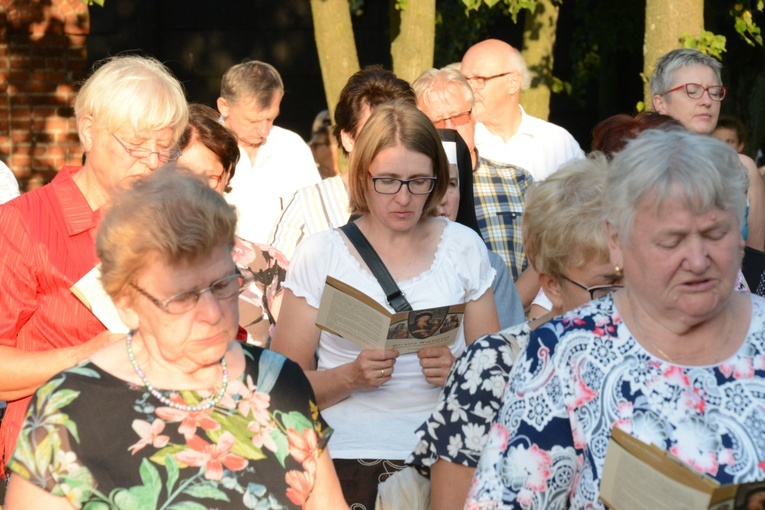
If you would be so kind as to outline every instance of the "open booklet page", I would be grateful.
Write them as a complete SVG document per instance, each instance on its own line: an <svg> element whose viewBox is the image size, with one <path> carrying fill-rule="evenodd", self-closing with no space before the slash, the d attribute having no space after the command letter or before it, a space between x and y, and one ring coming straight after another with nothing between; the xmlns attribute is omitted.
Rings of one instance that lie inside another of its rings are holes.
<svg viewBox="0 0 765 510"><path fill-rule="evenodd" d="M690 510L735 510L747 508L745 501L747 494L765 484L761 482L746 484L720 486L717 481L698 472L669 453L653 445L647 444L615 427L608 445L600 489L600 498L611 510L675 510L680 508Z"/></svg>
<svg viewBox="0 0 765 510"><path fill-rule="evenodd" d="M101 265L98 264L77 282L70 289L80 301L84 303L109 331L117 333L126 333L130 330L122 321L112 300L102 287L101 280Z"/></svg>
<svg viewBox="0 0 765 510"><path fill-rule="evenodd" d="M392 313L367 295L348 285L331 277L327 278L321 300L316 324L319 328L342 337L364 348L389 349L397 350L401 354L414 353L424 347L438 345L453 345L462 326L465 305L461 304L397 313Z"/></svg>

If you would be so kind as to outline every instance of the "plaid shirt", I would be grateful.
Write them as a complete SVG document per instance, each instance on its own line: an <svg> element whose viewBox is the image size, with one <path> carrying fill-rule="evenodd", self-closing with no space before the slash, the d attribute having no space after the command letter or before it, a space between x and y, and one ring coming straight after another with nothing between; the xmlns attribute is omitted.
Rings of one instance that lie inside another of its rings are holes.
<svg viewBox="0 0 765 510"><path fill-rule="evenodd" d="M512 273L513 280L517 280L520 273L526 268L527 264L522 238L521 223L525 202L525 191L534 180L528 171L514 165L492 161L479 157L478 164L473 174L474 184L474 196L477 221L483 238L488 248L501 256Z"/></svg>

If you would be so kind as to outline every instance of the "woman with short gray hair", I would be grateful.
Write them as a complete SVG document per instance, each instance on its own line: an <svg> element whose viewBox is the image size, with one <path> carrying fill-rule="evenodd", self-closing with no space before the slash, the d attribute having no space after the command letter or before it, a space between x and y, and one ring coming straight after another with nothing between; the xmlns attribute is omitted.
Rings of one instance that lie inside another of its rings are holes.
<svg viewBox="0 0 765 510"><path fill-rule="evenodd" d="M671 452L693 468L725 485L763 479L763 469L757 465L765 456L762 438L765 415L762 394L765 370L765 302L762 298L733 291L744 245L740 228L744 210L746 180L733 150L721 142L683 131L647 131L614 157L604 193L611 260L616 272L623 274L624 288L558 317L532 332L528 345L515 364L501 408L479 462L468 500L471 509L490 503L535 508L604 508L599 498L607 446L614 427Z"/></svg>
<svg viewBox="0 0 765 510"><path fill-rule="evenodd" d="M722 83L721 75L722 63L694 49L675 49L662 56L657 60L654 73L650 80L650 86L653 106L656 111L673 117L691 131L703 135L712 135L717 124L722 101L727 97L727 89ZM740 165L746 168L749 180L748 195L748 208L743 225L744 238L747 246L760 251L765 250L765 184L752 159L745 155L739 155Z"/></svg>

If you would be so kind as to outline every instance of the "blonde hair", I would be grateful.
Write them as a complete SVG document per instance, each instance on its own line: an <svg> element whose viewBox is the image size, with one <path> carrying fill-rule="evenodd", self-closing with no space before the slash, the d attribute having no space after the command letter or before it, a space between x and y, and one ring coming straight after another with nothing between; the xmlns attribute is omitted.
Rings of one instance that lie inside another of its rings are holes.
<svg viewBox="0 0 765 510"><path fill-rule="evenodd" d="M225 200L222 195L210 187L205 180L187 170L164 167L134 181L130 187L117 189L98 229L96 244L97 254L101 262L102 285L111 298L134 295L129 286L153 258L171 266L203 260L219 247L233 248L236 223L236 212Z"/></svg>
<svg viewBox="0 0 765 510"><path fill-rule="evenodd" d="M393 102L376 108L361 131L352 151L349 164L349 205L351 213L361 215L369 213L367 180L369 169L373 161L382 150L393 147L402 146L409 150L422 154L431 159L434 175L437 179L436 185L424 204L423 216L433 216L449 185L448 161L439 136L432 122L426 115L409 103Z"/></svg>
<svg viewBox="0 0 765 510"><path fill-rule="evenodd" d="M558 280L564 279L570 269L581 267L592 261L609 261L608 239L602 205L608 168L607 159L600 153L595 153L588 159L575 161L563 167L543 181L532 184L526 195L526 206L523 216L523 229L524 245L528 259L537 272L545 273Z"/></svg>
<svg viewBox="0 0 765 510"><path fill-rule="evenodd" d="M128 125L135 133L171 128L175 141L180 137L188 121L188 106L182 86L165 65L153 58L129 55L113 57L102 62L95 72L84 83L75 99L74 108L77 121L86 115L91 115L111 134Z"/></svg>

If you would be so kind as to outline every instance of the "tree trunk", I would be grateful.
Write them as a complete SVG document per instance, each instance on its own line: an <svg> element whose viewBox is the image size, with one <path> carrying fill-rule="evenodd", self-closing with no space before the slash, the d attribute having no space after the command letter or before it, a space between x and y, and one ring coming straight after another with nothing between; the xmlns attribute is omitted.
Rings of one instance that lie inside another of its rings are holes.
<svg viewBox="0 0 765 510"><path fill-rule="evenodd" d="M526 12L525 17L522 53L526 61L532 77L532 86L521 94L521 101L525 111L531 115L545 120L549 118L551 90L553 74L553 50L556 39L556 33L559 10L559 4L557 0L539 0L533 12Z"/></svg>
<svg viewBox="0 0 765 510"><path fill-rule="evenodd" d="M681 48L680 37L684 32L694 37L698 37L704 28L704 0L646 0L645 36L644 51L644 66L643 71L646 78L652 75L656 59L671 50ZM646 109L653 109L649 86L647 81L644 86L644 98Z"/></svg>
<svg viewBox="0 0 765 510"><path fill-rule="evenodd" d="M354 37L348 0L310 0L313 20L315 37L326 98L331 118L334 118L334 110L338 98L349 77L359 70L359 64Z"/></svg>
<svg viewBox="0 0 765 510"><path fill-rule="evenodd" d="M411 83L425 70L433 66L435 35L435 0L410 0L406 2L400 2L406 5L400 9L395 8L396 0L391 0L391 52L393 67L393 71L398 77Z"/></svg>

